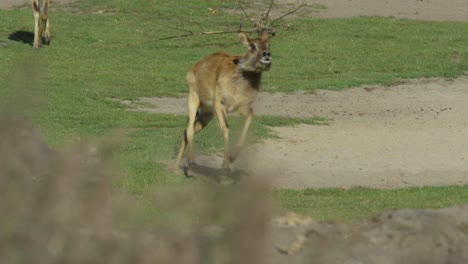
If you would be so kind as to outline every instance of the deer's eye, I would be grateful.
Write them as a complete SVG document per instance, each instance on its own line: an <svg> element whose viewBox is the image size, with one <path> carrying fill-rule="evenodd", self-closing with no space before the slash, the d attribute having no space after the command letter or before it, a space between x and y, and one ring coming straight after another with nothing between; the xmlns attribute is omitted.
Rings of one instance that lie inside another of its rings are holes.
<svg viewBox="0 0 468 264"><path fill-rule="evenodd" d="M253 43L249 46L251 47L251 51L254 52L258 49L257 48L255 44Z"/></svg>

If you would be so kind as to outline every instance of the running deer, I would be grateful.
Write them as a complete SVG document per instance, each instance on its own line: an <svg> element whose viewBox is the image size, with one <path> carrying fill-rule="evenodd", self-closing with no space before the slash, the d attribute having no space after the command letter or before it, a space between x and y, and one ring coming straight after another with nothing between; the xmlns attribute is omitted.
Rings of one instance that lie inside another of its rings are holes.
<svg viewBox="0 0 468 264"><path fill-rule="evenodd" d="M247 50L243 56L236 56L221 52L215 53L201 60L192 67L187 74L186 78L189 90L188 99L188 112L189 118L188 125L184 132L182 142L174 168L178 169L186 148L188 144L188 166L184 166L184 172L186 176L190 167L195 166L193 151L193 136L207 126L214 116L216 116L224 139L224 152L223 169L229 173L230 163L235 160L245 142L247 133L254 115L252 105L260 88L262 72L270 69L272 62L268 32L263 30L259 38L249 39L244 33L239 33L238 37L240 42ZM246 119L235 149L231 156L229 149L229 128L225 115L232 112L237 112Z"/></svg>
<svg viewBox="0 0 468 264"><path fill-rule="evenodd" d="M34 41L33 48L40 48L42 45L42 39L44 34L46 44L49 45L51 37L50 30L50 24L48 15L50 6L50 0L32 0L32 6L34 18L35 25L34 34Z"/></svg>

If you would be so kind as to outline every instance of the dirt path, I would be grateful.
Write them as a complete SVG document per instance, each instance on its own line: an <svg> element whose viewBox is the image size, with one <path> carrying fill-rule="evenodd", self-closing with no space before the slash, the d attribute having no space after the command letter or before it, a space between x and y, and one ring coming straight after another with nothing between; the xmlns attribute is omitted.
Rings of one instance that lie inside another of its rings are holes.
<svg viewBox="0 0 468 264"><path fill-rule="evenodd" d="M325 6L312 16L316 17L329 18L336 17L373 16L379 16L428 20L463 21L468 21L468 1L464 0L310 0L306 2ZM283 0L289 2L291 0Z"/></svg>
<svg viewBox="0 0 468 264"><path fill-rule="evenodd" d="M280 164L276 170L282 172L276 177L274 185L291 188L316 187L340 187L361 186L385 188L392 187L430 185L468 184L468 103L468 77L463 77L451 82L436 79L414 81L410 83L388 88L379 87L357 88L341 92L320 92L316 95L301 95L296 98L283 97L284 104L290 106L289 114L297 113L326 116L334 119L330 126L311 126L303 125L296 128L275 128L280 140L269 140L254 149L257 164Z"/></svg>

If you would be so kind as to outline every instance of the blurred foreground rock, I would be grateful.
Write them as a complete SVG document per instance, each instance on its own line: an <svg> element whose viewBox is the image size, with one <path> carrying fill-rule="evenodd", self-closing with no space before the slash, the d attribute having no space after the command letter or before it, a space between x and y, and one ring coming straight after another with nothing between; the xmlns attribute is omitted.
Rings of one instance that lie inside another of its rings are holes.
<svg viewBox="0 0 468 264"><path fill-rule="evenodd" d="M272 248L276 247L276 256L272 258L270 263L312 263L316 264L349 263L369 264L374 263L385 264L408 263L416 264L447 263L468 263L468 205L437 210L408 209L386 212L368 220L352 225L329 223L320 223L312 221L295 223L291 221L284 223L272 222Z"/></svg>

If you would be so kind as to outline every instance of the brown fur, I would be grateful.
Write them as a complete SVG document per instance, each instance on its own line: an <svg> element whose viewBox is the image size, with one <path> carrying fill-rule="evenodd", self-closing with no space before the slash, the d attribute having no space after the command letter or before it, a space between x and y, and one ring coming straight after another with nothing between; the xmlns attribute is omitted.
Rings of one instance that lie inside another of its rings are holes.
<svg viewBox="0 0 468 264"><path fill-rule="evenodd" d="M48 46L51 38L50 29L49 14L50 4L50 0L32 0L32 6L34 18L35 25L34 36L34 41L33 48L40 48L43 42L42 38L45 37L45 42Z"/></svg>
<svg viewBox="0 0 468 264"><path fill-rule="evenodd" d="M239 41L248 49L243 56L235 56L222 52L215 53L201 60L191 68L186 77L189 89L188 102L188 109L189 119L188 126L184 133L183 139L175 165L177 170L186 148L188 144L188 166L194 165L193 146L193 136L209 124L213 117L216 116L224 139L224 157L223 168L229 170L230 163L235 159L245 142L247 132L253 117L252 105L260 87L262 72L271 69L271 54L269 48L268 32L263 32L260 38L252 39L247 38L243 33L239 33ZM245 124L233 155L229 151L229 129L225 114L235 111L245 117Z"/></svg>

